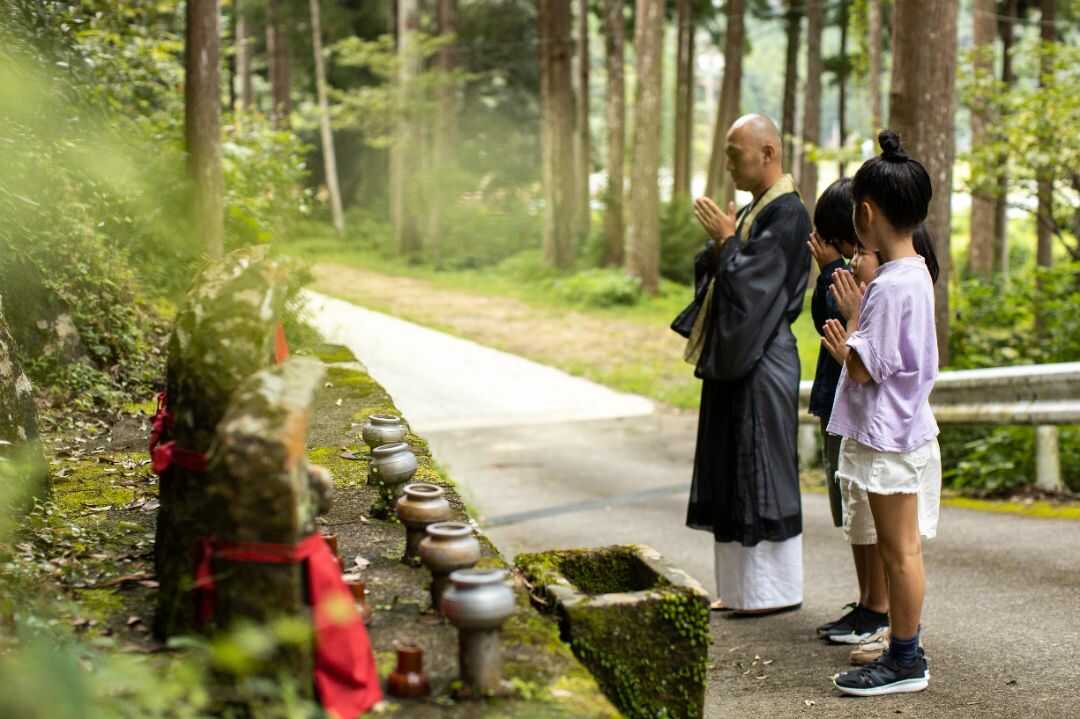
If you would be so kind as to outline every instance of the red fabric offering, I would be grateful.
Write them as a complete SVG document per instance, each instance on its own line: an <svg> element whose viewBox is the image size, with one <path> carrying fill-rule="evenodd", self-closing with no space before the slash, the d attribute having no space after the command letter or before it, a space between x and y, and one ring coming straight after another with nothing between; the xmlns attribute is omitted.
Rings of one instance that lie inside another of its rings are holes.
<svg viewBox="0 0 1080 719"><path fill-rule="evenodd" d="M352 719L363 714L382 699L374 657L364 625L341 574L338 563L325 539L316 532L295 545L261 543L229 543L204 540L200 547L195 576L199 620L205 622L212 618L214 605L214 586L212 563L214 558L237 562L288 563L307 562L308 598L313 608L315 639L315 685L321 705L336 719Z"/></svg>
<svg viewBox="0 0 1080 719"><path fill-rule="evenodd" d="M282 364L289 356L289 350L284 329L283 323L278 322L275 331L275 337L274 358L276 364Z"/></svg>
<svg viewBox="0 0 1080 719"><path fill-rule="evenodd" d="M189 471L198 472L206 472L208 464L207 456L203 453L177 447L174 440L162 442L161 438L166 431L171 431L173 424L173 417L168 408L167 395L163 392L158 394L158 405L152 424L149 441L149 453L151 458L153 471L160 476L174 464Z"/></svg>

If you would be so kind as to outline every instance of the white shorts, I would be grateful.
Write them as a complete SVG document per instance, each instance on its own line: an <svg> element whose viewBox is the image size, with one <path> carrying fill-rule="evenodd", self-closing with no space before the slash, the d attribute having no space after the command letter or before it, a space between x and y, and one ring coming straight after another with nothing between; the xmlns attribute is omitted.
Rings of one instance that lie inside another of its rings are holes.
<svg viewBox="0 0 1080 719"><path fill-rule="evenodd" d="M837 475L843 501L844 534L852 545L876 544L877 534L867 494L916 494L918 498L918 519L920 535L928 539L936 537L939 515L942 475L940 449L936 438L909 452L882 452L861 444L851 438L844 438L841 444Z"/></svg>

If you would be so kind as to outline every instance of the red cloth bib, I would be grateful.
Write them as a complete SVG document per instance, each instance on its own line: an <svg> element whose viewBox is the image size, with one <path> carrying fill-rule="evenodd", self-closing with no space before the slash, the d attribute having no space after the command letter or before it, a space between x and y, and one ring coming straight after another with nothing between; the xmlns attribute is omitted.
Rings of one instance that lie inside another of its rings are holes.
<svg viewBox="0 0 1080 719"><path fill-rule="evenodd" d="M200 545L195 575L198 618L205 623L212 618L214 606L214 583L211 561L216 558L237 562L286 563L307 562L308 594L313 610L315 637L315 684L320 703L335 719L352 719L363 714L382 699L376 665L364 624L354 605L352 596L341 575L338 563L325 539L316 532L295 545L260 543L232 543L204 540Z"/></svg>

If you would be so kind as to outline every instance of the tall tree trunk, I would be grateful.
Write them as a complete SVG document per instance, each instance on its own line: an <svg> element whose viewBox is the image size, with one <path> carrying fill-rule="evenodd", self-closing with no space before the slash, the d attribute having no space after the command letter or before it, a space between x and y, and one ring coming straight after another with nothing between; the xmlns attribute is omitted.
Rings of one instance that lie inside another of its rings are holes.
<svg viewBox="0 0 1080 719"><path fill-rule="evenodd" d="M272 102L271 116L275 127L279 129L288 129L291 110L289 59L289 49L287 21L282 12L280 0L269 0L267 23L267 52L269 60L269 68Z"/></svg>
<svg viewBox="0 0 1080 719"><path fill-rule="evenodd" d="M576 197L574 150L573 90L571 72L572 53L570 0L539 0L538 8L542 115L542 136L544 203L543 251L546 261L554 267L565 268L572 264Z"/></svg>
<svg viewBox="0 0 1080 719"><path fill-rule="evenodd" d="M822 58L822 35L824 23L824 0L806 0L806 8L808 20L807 37L807 76L804 99L803 128L803 141L799 189L802 200L812 214L816 201L818 178L817 160L810 156L820 144L820 125L823 63Z"/></svg>
<svg viewBox="0 0 1080 719"><path fill-rule="evenodd" d="M578 191L577 202L578 221L577 226L578 240L583 241L589 236L591 229L591 196L589 182L591 171L591 136L589 122L590 103L589 92L590 62L589 37L589 0L579 0L577 15L578 31L577 36L577 70L578 78L577 87L575 149L577 187Z"/></svg>
<svg viewBox="0 0 1080 719"><path fill-rule="evenodd" d="M1037 196L1038 205L1037 214L1037 265L1042 268L1050 268L1053 263L1052 245L1055 225L1053 215L1053 173L1043 169L1038 173ZM1040 87L1053 82L1053 60L1046 47L1047 43L1055 43L1056 0L1040 0L1040 39L1043 45L1043 52L1040 57ZM1037 300L1035 315L1037 333L1042 337L1045 333L1045 318L1041 307L1044 284L1040 277L1037 283ZM1044 138L1049 143L1055 138L1047 138L1043 132Z"/></svg>
<svg viewBox="0 0 1080 719"><path fill-rule="evenodd" d="M392 190L392 202L396 205L392 215L397 219L394 226L395 244L402 256L415 257L421 249L419 227L417 219L417 197L413 197L410 202L406 202L405 189L410 178L415 183L419 168L416 136L419 129L414 121L415 81L420 69L420 56L417 36L420 18L418 0L398 0L398 82L399 112L398 131L396 140L398 168L393 178L396 186Z"/></svg>
<svg viewBox="0 0 1080 719"><path fill-rule="evenodd" d="M1009 186L1009 180L1007 172L1007 156L1003 153L999 158L1000 171L995 201L994 248L994 270L1003 276L1007 276L1009 272L1008 223L1007 210L1007 197ZM1012 52L1014 41L1014 25L1020 18L1019 0L1005 0L999 27L1002 40L1002 81L1009 90L1015 83L1012 59Z"/></svg>
<svg viewBox="0 0 1080 719"><path fill-rule="evenodd" d="M723 208L734 198L734 185L725 168L725 154L726 134L731 125L740 115L742 67L745 31L744 24L745 0L728 0L727 7L725 36L725 66L714 134L705 194L716 199Z"/></svg>
<svg viewBox="0 0 1080 719"><path fill-rule="evenodd" d="M194 227L197 238L204 243L207 254L212 258L220 258L224 253L224 236L223 177L221 160L220 129L219 0L189 0L186 7L185 62L185 137L188 154L188 171L194 186L193 199Z"/></svg>
<svg viewBox="0 0 1080 719"><path fill-rule="evenodd" d="M236 72L239 86L238 99L239 109L245 112L249 112L253 109L254 101L254 94L252 64L252 35L250 27L249 11L246 4L240 0L234 0L234 13L236 20L236 43L235 47L236 63Z"/></svg>
<svg viewBox="0 0 1080 719"><path fill-rule="evenodd" d="M788 0L785 18L786 28L786 56L784 90L782 111L783 167L790 172L795 169L795 147L796 107L798 80L798 54L799 50L802 14L800 0Z"/></svg>
<svg viewBox="0 0 1080 719"><path fill-rule="evenodd" d="M344 234L345 226L341 195L339 185L335 151L328 104L326 75L322 50L320 0L310 0L311 21L317 93L320 112L320 124L326 182L331 205L333 223L338 234Z"/></svg>
<svg viewBox="0 0 1080 719"><path fill-rule="evenodd" d="M693 37L694 31L691 0L677 0L677 38L675 120L675 143L673 161L673 199L689 197L691 190L691 152L694 98L693 87Z"/></svg>
<svg viewBox="0 0 1080 719"><path fill-rule="evenodd" d="M882 70L882 17L881 0L868 0L869 64L869 92L871 123L871 133L874 137L882 128L881 76Z"/></svg>
<svg viewBox="0 0 1080 719"><path fill-rule="evenodd" d="M606 117L607 133L607 181L604 223L607 250L605 255L606 265L621 266L624 261L625 232L624 227L624 176L625 130L624 37L625 30L624 0L604 0L607 80Z"/></svg>
<svg viewBox="0 0 1080 719"><path fill-rule="evenodd" d="M637 84L635 89L633 162L631 170L631 194L630 205L632 213L627 255L627 267L630 273L641 280L643 289L650 295L658 291L660 250L659 225L659 198L658 177L660 158L662 103L662 73L664 30L664 0L637 0L634 44L635 48Z"/></svg>
<svg viewBox="0 0 1080 719"><path fill-rule="evenodd" d="M987 278L991 276L994 266L995 199L986 193L977 191L972 194L968 263L968 269L972 274ZM994 65L994 47L997 36L996 0L975 0L973 11L973 30L975 55L975 70L992 74ZM971 108L972 147L982 146L991 141L992 119L989 115L990 109L982 104Z"/></svg>
<svg viewBox="0 0 1080 719"><path fill-rule="evenodd" d="M838 116L839 144L842 151L846 143L847 132L846 117L847 65L848 60L847 47L849 15L849 0L840 0L840 27L841 31L839 55L840 63L837 75L838 89ZM845 177L845 162L841 158L838 163L838 176Z"/></svg>
<svg viewBox="0 0 1080 719"><path fill-rule="evenodd" d="M950 242L952 177L955 152L954 129L955 107L954 102L957 32L957 3L934 0L905 0L894 7L893 24L893 63L890 98L891 128L899 134L908 153L924 164L930 176L934 191L926 223L934 238L941 273L935 288L935 309L940 362L943 366L949 363L949 282L951 266Z"/></svg>
<svg viewBox="0 0 1080 719"><path fill-rule="evenodd" d="M443 46L437 53L436 66L445 76L438 89L438 112L434 120L434 129L432 155L433 177L433 189L430 201L427 237L428 252L436 266L440 266L442 259L442 219L448 197L446 190L448 186L447 180L452 164L452 148L456 142L457 130L457 86L448 79L457 67L455 48L449 44ZM457 0L437 0L436 16L437 32L444 37L456 35L457 13Z"/></svg>

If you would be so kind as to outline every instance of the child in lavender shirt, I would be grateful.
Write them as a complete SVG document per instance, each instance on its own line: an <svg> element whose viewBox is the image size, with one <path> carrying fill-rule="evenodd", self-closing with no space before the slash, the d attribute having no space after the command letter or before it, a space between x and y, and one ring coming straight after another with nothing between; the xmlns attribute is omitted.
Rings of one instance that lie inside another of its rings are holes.
<svg viewBox="0 0 1080 719"><path fill-rule="evenodd" d="M848 318L846 326L833 319L826 324L824 344L843 367L828 432L843 436L838 474L844 498L845 530L853 544L877 544L889 582L890 648L878 659L862 668L834 676L834 685L845 694L864 696L920 691L928 687L929 671L918 640L925 585L920 534L928 538L936 535L942 466L936 438L938 429L928 403L938 364L932 279L925 260L915 249L913 234L926 217L932 189L925 167L905 154L895 133L886 130L879 137L883 154L864 163L853 179L854 223L861 244L880 253L884 263L869 286L858 286L849 273L837 273L832 288L842 314Z"/></svg>

